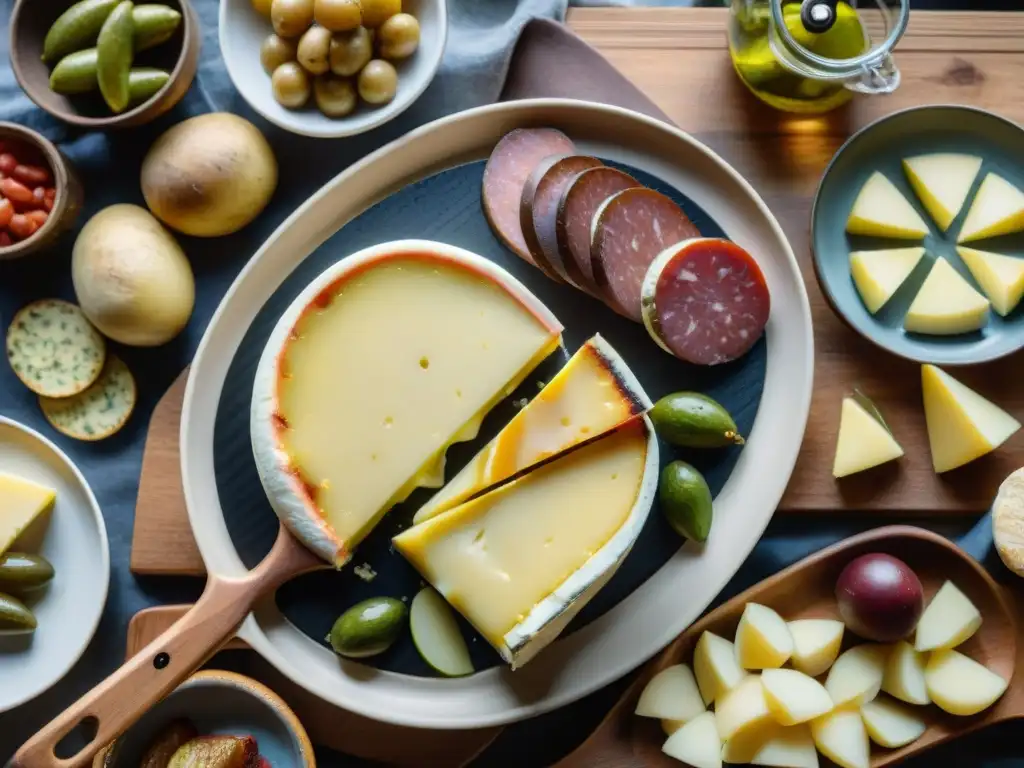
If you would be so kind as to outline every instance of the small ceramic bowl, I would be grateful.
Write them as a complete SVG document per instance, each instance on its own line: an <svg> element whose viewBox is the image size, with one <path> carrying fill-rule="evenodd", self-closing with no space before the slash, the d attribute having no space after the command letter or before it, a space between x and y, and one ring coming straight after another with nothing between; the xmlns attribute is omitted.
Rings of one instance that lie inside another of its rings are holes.
<svg viewBox="0 0 1024 768"><path fill-rule="evenodd" d="M316 764L312 746L305 731L295 715L283 700L264 685L250 678L229 671L207 670L196 673L146 713L125 733L109 747L98 754L93 764L94 768L138 768L145 753L156 737L173 721L186 718L195 725L200 736L220 735L253 736L261 754L272 768L315 768Z"/></svg>
<svg viewBox="0 0 1024 768"><path fill-rule="evenodd" d="M182 14L182 22L169 40L141 53L134 65L160 68L170 72L170 78L163 88L148 100L119 114L113 114L98 93L66 96L55 93L49 86L49 78L53 65L42 61L41 54L44 39L52 24L76 0L59 0L42 4L34 0L16 0L11 16L9 45L11 64L18 83L33 102L56 118L72 124L95 130L101 130L141 125L151 121L169 110L182 99L192 83L198 67L201 33L198 17L187 0L158 0Z"/></svg>
<svg viewBox="0 0 1024 768"><path fill-rule="evenodd" d="M24 240L15 242L7 247L0 246L0 260L12 259L28 255L51 245L59 235L71 227L81 208L83 196L82 187L70 162L53 143L35 131L14 123L0 122L0 143L9 142L18 159L29 164L45 166L51 173L56 194L48 219L36 232ZM22 155L18 156L18 149L22 150Z"/></svg>
<svg viewBox="0 0 1024 768"><path fill-rule="evenodd" d="M353 113L341 118L331 118L322 114L312 102L302 109L292 110L282 106L273 98L270 76L264 71L260 59L260 48L263 40L273 32L270 21L254 9L251 0L220 0L219 43L229 75L235 86L251 107L271 122L291 132L312 137L333 138L360 134L386 123L406 110L426 89L439 68L447 39L447 17L446 0L404 0L402 10L415 16L420 26L420 44L414 55L395 64L398 74L397 94L389 104L374 106L361 103Z"/></svg>

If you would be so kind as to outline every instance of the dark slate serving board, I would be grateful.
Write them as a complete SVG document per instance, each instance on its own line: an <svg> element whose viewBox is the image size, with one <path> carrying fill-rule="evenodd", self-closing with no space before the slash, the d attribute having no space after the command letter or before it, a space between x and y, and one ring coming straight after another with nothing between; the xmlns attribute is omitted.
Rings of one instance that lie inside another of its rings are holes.
<svg viewBox="0 0 1024 768"><path fill-rule="evenodd" d="M570 354L598 331L622 354L653 400L676 390L698 390L715 398L730 411L743 434L749 433L759 406L766 368L766 345L763 338L747 356L731 364L707 369L682 362L659 350L642 326L624 319L594 299L569 286L557 284L499 244L481 213L480 190L483 161L455 167L403 188L348 223L297 267L257 315L232 361L219 403L214 436L214 460L218 491L229 532L243 562L251 569L268 553L278 530L278 521L263 493L249 443L249 409L255 370L270 332L290 302L322 271L345 256L387 240L418 238L447 242L485 256L512 273L552 309L565 326L564 343ZM357 550L352 564L339 572L323 571L300 577L278 590L277 605L294 625L318 642L324 642L336 617L359 600L383 595L411 599L423 584L417 572L389 546L391 537L408 526L415 511L434 491L421 489L392 510ZM658 570L683 543L655 507L633 549L610 583L584 608L566 631L566 635L610 610ZM515 414L514 400L536 395L539 381L548 381L565 362L565 355L557 351L526 379L517 392L496 407L485 420L476 441L454 445L447 453L449 479ZM728 479L741 448L714 451L683 451L661 443L661 465L680 457L700 468L716 496ZM381 669L421 676L433 674L417 653L407 632L388 652L364 661ZM644 184L675 198L705 236L728 236L698 205L662 181L636 168L620 166ZM500 664L499 655L466 623L462 623L477 670ZM368 563L378 574L369 584L354 575L352 565ZM719 534L728 521L718 519Z"/></svg>

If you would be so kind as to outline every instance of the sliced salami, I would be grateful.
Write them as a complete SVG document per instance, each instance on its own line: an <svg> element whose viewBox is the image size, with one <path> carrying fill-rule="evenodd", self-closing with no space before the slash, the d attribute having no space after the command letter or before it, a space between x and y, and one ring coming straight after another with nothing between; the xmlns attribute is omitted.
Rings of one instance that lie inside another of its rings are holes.
<svg viewBox="0 0 1024 768"><path fill-rule="evenodd" d="M619 170L608 167L600 167L584 171L575 177L565 189L558 204L556 222L557 247L568 276L573 283L597 296L599 295L591 264L591 238L594 215L602 204L611 196L626 189L641 186L634 178Z"/></svg>
<svg viewBox="0 0 1024 768"><path fill-rule="evenodd" d="M651 265L643 283L643 319L649 333L663 349L683 360L697 364L714 365L734 360L749 351L763 333L770 314L770 295L761 269L749 253L730 241L711 238L698 238L678 244L663 251Z"/></svg>
<svg viewBox="0 0 1024 768"><path fill-rule="evenodd" d="M502 138L492 152L484 169L482 189L482 203L485 216L495 233L507 247L529 263L534 263L524 238L520 222L520 204L525 183L536 166L547 156L574 153L574 144L564 133L552 128L514 129Z"/></svg>
<svg viewBox="0 0 1024 768"><path fill-rule="evenodd" d="M650 189L632 188L618 193L602 204L594 218L591 247L591 262L595 281L605 302L619 313L638 322L642 322L641 303L641 288L650 265L663 250L676 243L700 236L700 232L677 204L665 195Z"/></svg>
<svg viewBox="0 0 1024 768"><path fill-rule="evenodd" d="M568 274L557 245L556 222L559 203L565 190L577 175L588 169L602 167L602 163L594 157L576 155L547 157L534 169L524 187L520 210L522 231L526 243L535 263L544 271L560 279L575 283Z"/></svg>

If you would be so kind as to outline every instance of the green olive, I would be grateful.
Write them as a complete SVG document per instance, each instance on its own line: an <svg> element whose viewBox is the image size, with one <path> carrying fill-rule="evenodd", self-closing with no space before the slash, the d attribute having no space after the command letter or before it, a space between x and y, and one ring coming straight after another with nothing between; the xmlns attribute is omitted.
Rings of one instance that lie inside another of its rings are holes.
<svg viewBox="0 0 1024 768"><path fill-rule="evenodd" d="M384 59L395 60L403 59L412 55L417 49L420 39L420 27L416 18L410 14L404 13L399 13L388 19L377 31L377 38L380 54Z"/></svg>
<svg viewBox="0 0 1024 768"><path fill-rule="evenodd" d="M362 15L362 25L370 28L377 27L384 23L386 20L402 11L402 0L360 0Z"/></svg>
<svg viewBox="0 0 1024 768"><path fill-rule="evenodd" d="M300 36L313 24L313 0L272 0L271 7L271 20L275 32L282 37L291 38Z"/></svg>
<svg viewBox="0 0 1024 768"><path fill-rule="evenodd" d="M281 64L296 60L297 49L294 41L285 39L276 34L271 34L261 43L260 55L262 66L267 73L272 74Z"/></svg>
<svg viewBox="0 0 1024 768"><path fill-rule="evenodd" d="M302 107L309 99L311 88L309 74L296 62L288 62L279 66L272 75L272 89L274 97L282 106L292 109Z"/></svg>
<svg viewBox="0 0 1024 768"><path fill-rule="evenodd" d="M397 72L392 64L384 60L376 59L369 62L361 71L358 78L358 89L360 97L369 104L380 105L390 102L396 94L398 81Z"/></svg>
<svg viewBox="0 0 1024 768"><path fill-rule="evenodd" d="M329 71L329 48L331 40L331 32L323 27L315 25L307 30L299 40L297 51L297 60L310 74L319 75Z"/></svg>
<svg viewBox="0 0 1024 768"><path fill-rule="evenodd" d="M334 118L345 116L353 112L357 104L357 94L351 80L328 74L316 78L314 82L314 95L317 106L325 116Z"/></svg>
<svg viewBox="0 0 1024 768"><path fill-rule="evenodd" d="M362 17L358 0L314 0L314 17L316 22L329 30L338 32L351 30L360 26Z"/></svg>
<svg viewBox="0 0 1024 768"><path fill-rule="evenodd" d="M332 37L329 50L330 69L334 74L342 76L352 76L359 72L372 58L372 41L369 31L363 27L359 27L349 32L335 33Z"/></svg>

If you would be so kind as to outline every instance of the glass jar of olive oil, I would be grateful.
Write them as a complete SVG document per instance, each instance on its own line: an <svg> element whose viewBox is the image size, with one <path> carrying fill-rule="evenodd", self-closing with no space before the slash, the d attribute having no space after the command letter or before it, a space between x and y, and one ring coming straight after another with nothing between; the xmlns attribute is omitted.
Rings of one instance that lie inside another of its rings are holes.
<svg viewBox="0 0 1024 768"><path fill-rule="evenodd" d="M790 112L810 114L826 112L846 102L855 93L890 93L898 87L901 78L890 54L906 29L909 16L909 0L876 0L868 7L858 8L856 0L731 0L728 34L731 58L741 80L756 96L776 108Z"/></svg>

